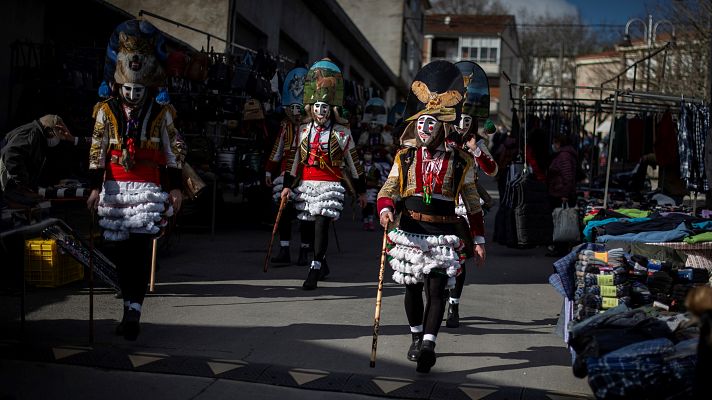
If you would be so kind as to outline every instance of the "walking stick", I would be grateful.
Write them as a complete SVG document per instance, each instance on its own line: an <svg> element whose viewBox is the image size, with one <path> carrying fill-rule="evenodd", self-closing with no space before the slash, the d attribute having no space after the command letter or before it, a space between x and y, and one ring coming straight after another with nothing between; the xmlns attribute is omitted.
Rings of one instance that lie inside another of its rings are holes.
<svg viewBox="0 0 712 400"><path fill-rule="evenodd" d="M90 343L94 343L94 284L93 280L94 270L94 237L93 233L94 229L94 211L92 208L90 212L89 243L90 247L89 256L89 283L90 287L89 312L90 325L89 330L89 335Z"/></svg>
<svg viewBox="0 0 712 400"><path fill-rule="evenodd" d="M383 279L386 256L387 233L388 231L387 226L384 229L384 231L381 252L378 287L377 292L375 314L374 318L373 337L370 361L370 367L374 368L375 366L378 338L378 333L380 325L380 318L382 298Z"/></svg>
<svg viewBox="0 0 712 400"><path fill-rule="evenodd" d="M152 244L152 251L151 268L150 275L149 292L153 293L155 289L155 274L156 270L157 252L157 247L158 237L153 239Z"/></svg>
<svg viewBox="0 0 712 400"><path fill-rule="evenodd" d="M282 213L285 207L289 197L282 197L271 236L268 247L263 269L263 272L267 272L270 260L274 239L278 230L278 226L281 218Z"/></svg>

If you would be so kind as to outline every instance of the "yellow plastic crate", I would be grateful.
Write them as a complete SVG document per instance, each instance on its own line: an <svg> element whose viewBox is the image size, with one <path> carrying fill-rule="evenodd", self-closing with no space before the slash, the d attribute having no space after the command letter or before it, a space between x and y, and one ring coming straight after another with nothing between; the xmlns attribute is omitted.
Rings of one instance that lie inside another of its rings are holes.
<svg viewBox="0 0 712 400"><path fill-rule="evenodd" d="M57 287L65 284L83 279L84 275L84 270L83 266L67 254L61 254L55 240L46 240L39 238L25 241L25 252L24 256L25 278L26 282L35 286L42 287Z"/></svg>

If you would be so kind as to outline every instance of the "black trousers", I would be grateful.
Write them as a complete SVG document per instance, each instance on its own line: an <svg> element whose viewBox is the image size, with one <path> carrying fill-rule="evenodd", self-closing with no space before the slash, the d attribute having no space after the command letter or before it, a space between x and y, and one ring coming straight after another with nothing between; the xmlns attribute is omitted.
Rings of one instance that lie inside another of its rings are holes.
<svg viewBox="0 0 712 400"><path fill-rule="evenodd" d="M466 269L467 271L466 265L462 264L460 271L460 275L456 276L456 283L454 288L450 292L450 297L459 299L461 297L466 278Z"/></svg>
<svg viewBox="0 0 712 400"><path fill-rule="evenodd" d="M150 277L151 260L152 254L153 235L145 234L131 234L128 240L110 243L104 250L106 256L116 265L119 279L119 283L124 301L128 301L134 303L142 304L145 297Z"/></svg>
<svg viewBox="0 0 712 400"><path fill-rule="evenodd" d="M313 247L314 251L314 261L318 261L320 262L324 261L328 246L329 227L332 221L332 218L319 215L315 217L314 226L314 243Z"/></svg>
<svg viewBox="0 0 712 400"><path fill-rule="evenodd" d="M285 208L279 222L278 229L280 241L291 241L292 235L292 221L296 219L297 211L292 204L288 204ZM305 243L313 247L314 241L314 222L310 221L300 221L300 236L301 243Z"/></svg>
<svg viewBox="0 0 712 400"><path fill-rule="evenodd" d="M404 304L407 317L410 326L414 326L423 325L423 334L429 334L436 335L439 331L445 311L446 303L446 293L445 288L448 281L448 275L436 273L432 273L424 276L424 283L406 285L406 291L404 299ZM425 290L425 304L423 301L422 291Z"/></svg>

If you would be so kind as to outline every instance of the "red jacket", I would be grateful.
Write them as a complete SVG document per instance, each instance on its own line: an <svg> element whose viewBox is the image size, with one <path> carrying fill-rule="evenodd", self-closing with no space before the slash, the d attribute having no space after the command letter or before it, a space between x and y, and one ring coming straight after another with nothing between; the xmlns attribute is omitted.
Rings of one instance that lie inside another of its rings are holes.
<svg viewBox="0 0 712 400"><path fill-rule="evenodd" d="M572 146L568 145L562 147L558 153L554 157L549 167L547 174L547 185L549 195L553 197L572 197L575 193L577 154L575 149Z"/></svg>

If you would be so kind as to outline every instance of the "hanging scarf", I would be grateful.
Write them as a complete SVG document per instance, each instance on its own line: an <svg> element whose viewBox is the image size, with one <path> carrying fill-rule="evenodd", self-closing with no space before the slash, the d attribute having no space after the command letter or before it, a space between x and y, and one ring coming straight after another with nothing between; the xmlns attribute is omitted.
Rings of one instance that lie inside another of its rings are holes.
<svg viewBox="0 0 712 400"><path fill-rule="evenodd" d="M423 190L423 200L425 204L431 204L432 199L432 195L438 183L442 186L443 182L440 178L440 174L445 160L444 153L446 152L437 150L431 155L429 150L423 146L422 151L422 160L423 164L422 168Z"/></svg>

